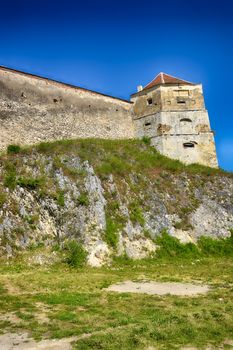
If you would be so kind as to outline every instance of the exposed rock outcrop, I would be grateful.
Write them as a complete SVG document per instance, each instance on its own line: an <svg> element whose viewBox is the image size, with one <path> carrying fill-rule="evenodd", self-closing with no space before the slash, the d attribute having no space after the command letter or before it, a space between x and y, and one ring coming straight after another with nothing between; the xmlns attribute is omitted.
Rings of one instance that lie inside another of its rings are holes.
<svg viewBox="0 0 233 350"><path fill-rule="evenodd" d="M8 257L33 245L43 244L47 246L57 243L61 244L70 239L76 239L83 244L88 253L88 263L93 266L99 266L110 261L112 255L127 255L131 258L142 258L154 252L156 248L154 239L164 229L183 242L195 242L202 234L216 238L229 236L233 223L233 179L231 175L216 172L211 175L183 170L178 172L153 166L153 162L148 166L145 160L145 172L138 168L138 152L143 152L145 159L148 155L152 157L157 151L134 140L132 146L139 148L135 152L135 158L121 150L125 142L121 141L119 150L109 151L115 154L113 170L107 168L107 151L96 148L96 159L87 154L86 160L77 152L43 152L35 148L18 155L2 156L0 171L1 180L0 213L0 254ZM133 168L119 170L120 166L116 159L128 162L124 157L129 157Z"/></svg>

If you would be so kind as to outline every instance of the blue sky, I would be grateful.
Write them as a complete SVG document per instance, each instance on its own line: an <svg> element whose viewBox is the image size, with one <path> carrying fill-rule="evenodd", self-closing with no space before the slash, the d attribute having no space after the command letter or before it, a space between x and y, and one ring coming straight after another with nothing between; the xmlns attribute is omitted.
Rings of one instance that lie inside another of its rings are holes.
<svg viewBox="0 0 233 350"><path fill-rule="evenodd" d="M233 0L187 0L145 1L99 0L95 1L49 0L36 0L6 1L0 0L0 40L0 65L6 66L59 80L127 99L131 93L135 92L137 85L148 83L158 72L163 71L190 81L203 83L206 105L209 111L212 128L216 133L217 152L220 166L227 170L233 170L233 88Z"/></svg>

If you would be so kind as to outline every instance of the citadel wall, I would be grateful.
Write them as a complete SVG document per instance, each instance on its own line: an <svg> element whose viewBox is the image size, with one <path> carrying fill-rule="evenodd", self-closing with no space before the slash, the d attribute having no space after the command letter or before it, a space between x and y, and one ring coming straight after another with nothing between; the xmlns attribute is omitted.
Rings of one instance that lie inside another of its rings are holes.
<svg viewBox="0 0 233 350"><path fill-rule="evenodd" d="M8 144L32 144L44 141L50 141L59 139L76 138L101 138L116 139L133 138L135 134L130 110L132 106L130 102L119 99L88 90L76 87L5 68L0 67L0 150L5 149Z"/></svg>
<svg viewBox="0 0 233 350"><path fill-rule="evenodd" d="M202 88L202 84L194 84L160 73L154 81L156 85L150 84L141 91L131 96L131 102L92 91L6 68L0 66L0 150L4 150L9 144L16 144L25 145L62 139L85 138L123 139L149 137L152 144L160 153L188 164L197 163L213 167L218 167L213 134L210 125L208 113L205 107Z"/></svg>

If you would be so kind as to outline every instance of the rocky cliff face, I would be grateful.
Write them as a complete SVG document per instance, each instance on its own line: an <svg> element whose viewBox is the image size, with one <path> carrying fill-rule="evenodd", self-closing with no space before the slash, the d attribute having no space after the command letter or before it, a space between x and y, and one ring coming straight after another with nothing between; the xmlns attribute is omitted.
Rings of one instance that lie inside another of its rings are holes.
<svg viewBox="0 0 233 350"><path fill-rule="evenodd" d="M113 255L127 255L132 258L142 258L154 252L156 247L153 239L165 229L172 235L179 238L183 242L195 242L202 234L216 238L229 236L233 225L233 179L232 174L195 165L186 167L177 161L173 161L160 155L151 147L140 141L78 140L80 141L65 141L48 144L42 144L33 148L23 150L16 154L2 155L0 159L0 207L0 254L8 257L32 246L42 244L46 245L63 244L66 240L75 239L82 243L88 253L88 263L96 267L109 261Z"/></svg>

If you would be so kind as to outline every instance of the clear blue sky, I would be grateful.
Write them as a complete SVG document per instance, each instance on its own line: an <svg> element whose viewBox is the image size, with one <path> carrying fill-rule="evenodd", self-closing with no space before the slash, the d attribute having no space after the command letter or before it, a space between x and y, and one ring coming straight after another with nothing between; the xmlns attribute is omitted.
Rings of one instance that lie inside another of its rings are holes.
<svg viewBox="0 0 233 350"><path fill-rule="evenodd" d="M137 84L147 84L158 72L162 71L195 82L203 82L206 105L209 111L212 129L216 132L217 150L220 166L225 169L233 171L233 0L186 0L146 1L98 0L94 1L88 0L79 1L65 0L38 0L4 1L0 2L1 17L0 22L0 65L6 66L59 80L127 99L135 91Z"/></svg>

